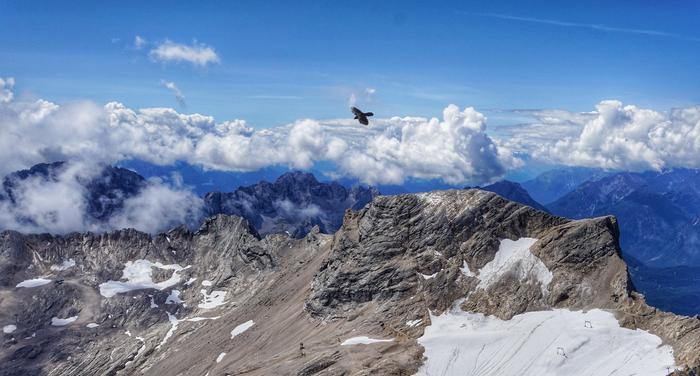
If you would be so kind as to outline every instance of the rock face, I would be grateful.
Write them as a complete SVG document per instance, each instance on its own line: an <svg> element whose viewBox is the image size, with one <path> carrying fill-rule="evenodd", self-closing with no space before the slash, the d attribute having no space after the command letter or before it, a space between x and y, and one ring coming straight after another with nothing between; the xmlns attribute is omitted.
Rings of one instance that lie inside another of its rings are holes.
<svg viewBox="0 0 700 376"><path fill-rule="evenodd" d="M497 194L511 201L523 204L542 211L548 212L548 209L533 199L528 192L518 183L506 180L503 180L480 188Z"/></svg>
<svg viewBox="0 0 700 376"><path fill-rule="evenodd" d="M584 310L600 308L613 313L623 327L647 330L673 347L676 365L700 366L700 320L661 312L648 306L629 282L626 266L619 256L617 221L612 216L572 222L504 199L492 193L476 189L378 197L359 211L347 211L340 229L333 235L319 234L318 227L299 240L280 234L261 238L246 219L221 215L208 219L196 233L181 227L153 237L130 229L102 235L76 234L64 237L3 232L0 238L0 326L15 325L17 330L1 335L0 375L27 374L46 375L185 374L308 375L408 375L420 371L424 350L418 341L436 314L454 309L485 313L507 320L523 312L556 309ZM15 287L19 282L39 277L61 282L35 287ZM78 317L66 326L51 326L51 319ZM504 256L508 245L513 253Z"/></svg>
<svg viewBox="0 0 700 376"><path fill-rule="evenodd" d="M376 189L361 186L357 186L349 189L335 182L329 183L319 183L312 174L300 172L283 173L274 183L263 182L247 187L241 187L230 193L214 192L208 193L205 197L206 210L209 215L224 214L242 216L256 227L261 234L289 232L294 238L300 238L306 235L314 226L318 226L322 233L333 233L340 227L345 209L359 210L379 193Z"/></svg>

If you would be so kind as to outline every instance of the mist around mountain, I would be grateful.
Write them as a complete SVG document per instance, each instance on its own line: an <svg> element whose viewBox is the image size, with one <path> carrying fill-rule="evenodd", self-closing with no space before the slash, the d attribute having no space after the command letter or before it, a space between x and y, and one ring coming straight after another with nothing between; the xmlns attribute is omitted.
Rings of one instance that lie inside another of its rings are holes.
<svg viewBox="0 0 700 376"><path fill-rule="evenodd" d="M182 224L195 229L206 217L221 214L237 215L246 218L261 235L286 232L296 237L303 237L316 225L322 233L332 233L339 229L346 209L358 210L380 193L375 188L359 185L347 187L337 182L319 182L313 174L294 171L274 175L272 171L262 172L258 174L276 176L272 183L264 180L228 191L210 191L199 197L192 191L193 185L185 185L183 176L175 174L172 166L149 170L154 174L147 179L127 168L81 163L56 162L48 164L38 164L29 169L15 172L5 177L0 194L0 229L11 229L29 233L36 232L62 233L91 231L100 232L124 228L133 228L153 234ZM255 178L255 174L209 174L191 167L183 169L189 180L209 177L218 179L223 186L226 176L235 177L227 185ZM171 172L170 177L162 173Z"/></svg>
<svg viewBox="0 0 700 376"><path fill-rule="evenodd" d="M262 235L273 233L287 233L296 238L302 238L316 225L322 233L334 233L341 225L346 209L359 210L380 193L377 189L360 185L347 188L337 182L323 183L318 181L313 174L296 171L282 174L273 182L262 181L250 186L240 187L231 192L211 192L204 195L205 211L207 216L219 214L236 215L246 218L257 230Z"/></svg>

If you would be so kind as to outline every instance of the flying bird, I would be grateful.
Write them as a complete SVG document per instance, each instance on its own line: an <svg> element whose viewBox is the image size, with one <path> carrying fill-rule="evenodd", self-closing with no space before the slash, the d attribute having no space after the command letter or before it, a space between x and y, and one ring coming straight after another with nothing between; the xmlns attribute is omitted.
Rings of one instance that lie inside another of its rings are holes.
<svg viewBox="0 0 700 376"><path fill-rule="evenodd" d="M370 124L369 123L368 117L375 115L371 112L367 112L365 113L356 107L351 107L351 112L355 115L354 119L358 120L361 124L366 125Z"/></svg>

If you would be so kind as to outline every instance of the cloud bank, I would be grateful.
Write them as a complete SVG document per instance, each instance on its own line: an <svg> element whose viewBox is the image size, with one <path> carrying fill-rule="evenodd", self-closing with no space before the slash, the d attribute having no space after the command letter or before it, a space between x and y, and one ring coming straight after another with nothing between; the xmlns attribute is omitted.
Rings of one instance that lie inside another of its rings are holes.
<svg viewBox="0 0 700 376"><path fill-rule="evenodd" d="M481 183L499 178L509 169L520 165L507 148L496 145L486 133L486 118L472 108L461 110L453 104L444 110L442 119L433 118L399 117L373 120L371 127L362 127L351 119L328 121L305 119L279 127L255 131L243 120L217 122L213 117L199 114L182 114L171 108L150 108L135 110L117 102L110 102L103 106L90 102L78 102L60 106L44 100L30 102L9 100L0 103L0 122L5 132L0 141L0 173L4 174L42 162L60 160L79 160L112 163L126 159L139 159L161 165L182 161L212 169L231 171L251 171L270 166L281 165L306 170L318 162L331 162L338 166L340 174L353 177L370 184L385 183L399 184L409 177L439 179L452 184Z"/></svg>
<svg viewBox="0 0 700 376"><path fill-rule="evenodd" d="M518 126L510 131L510 139L503 142L511 149L524 151L539 159L566 165L596 167L607 169L640 171L645 170L660 170L668 168L700 168L700 106L674 109L664 112L641 108L614 100L599 102L594 113L574 113L563 111L545 111L532 114L538 119L535 123Z"/></svg>
<svg viewBox="0 0 700 376"><path fill-rule="evenodd" d="M150 180L135 194L126 196L125 192L118 187L108 192L102 192L99 197L90 197L89 185L103 184L110 185L110 177L101 175L104 166L83 162L70 162L48 176L36 175L20 180L14 180L9 193L12 197L5 197L0 200L0 229L9 229L29 233L63 233L88 231L99 232L123 228L131 228L150 233L155 233L180 224L197 224L203 212L203 201L187 189L165 185L159 180ZM98 218L90 211L91 200L96 200L102 203L121 201L120 208L104 219Z"/></svg>

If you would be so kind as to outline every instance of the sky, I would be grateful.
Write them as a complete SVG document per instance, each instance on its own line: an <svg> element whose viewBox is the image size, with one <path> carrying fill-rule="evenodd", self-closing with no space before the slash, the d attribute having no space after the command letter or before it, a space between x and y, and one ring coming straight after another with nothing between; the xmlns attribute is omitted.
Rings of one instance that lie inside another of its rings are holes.
<svg viewBox="0 0 700 376"><path fill-rule="evenodd" d="M134 159L165 167L183 162L209 170L243 172L280 167L309 170L323 166L329 178L351 178L369 184L402 184L410 179L438 180L451 185L482 184L513 176L527 177L556 165L635 171L700 167L700 30L700 3L694 2L501 2L298 2L130 2L116 3L11 1L0 3L0 167L0 175L42 162L76 160L115 164ZM369 126L358 125L348 110L353 105L374 113Z"/></svg>
<svg viewBox="0 0 700 376"><path fill-rule="evenodd" d="M550 168L576 166L616 171L642 171L700 167L700 2L503 2L485 1L432 3L427 1L279 2L246 1L188 2L68 2L2 1L0 11L0 176L44 162L69 161L53 181L32 178L18 185L12 202L0 201L0 228L63 232L136 226L150 232L197 217L202 201L185 177L206 173L255 177L293 169L312 171L321 178L386 187L458 187L484 185L506 178L524 180ZM86 191L81 182L97 176L108 164L168 171L170 176L151 179L148 188L125 203L125 210L108 223L93 223L86 215ZM375 114L366 127L353 120L348 107L354 105Z"/></svg>
<svg viewBox="0 0 700 376"><path fill-rule="evenodd" d="M357 104L387 118L395 115L438 116L449 103L474 107L489 116L491 126L514 121L503 109L565 109L571 111L594 111L596 103L611 98L660 111L700 103L700 26L700 3L695 1L541 2L429 2L417 1L289 2L249 1L200 3L164 1L106 3L87 1L64 2L6 1L0 4L0 77L15 77L15 95L45 98L59 104L88 99L101 104L116 100L131 108L172 107L186 113L200 113L214 116L218 121L244 119L255 129L281 125L303 118L324 119L346 117L349 98L354 93ZM153 52L168 43L214 54L195 62Z"/></svg>

